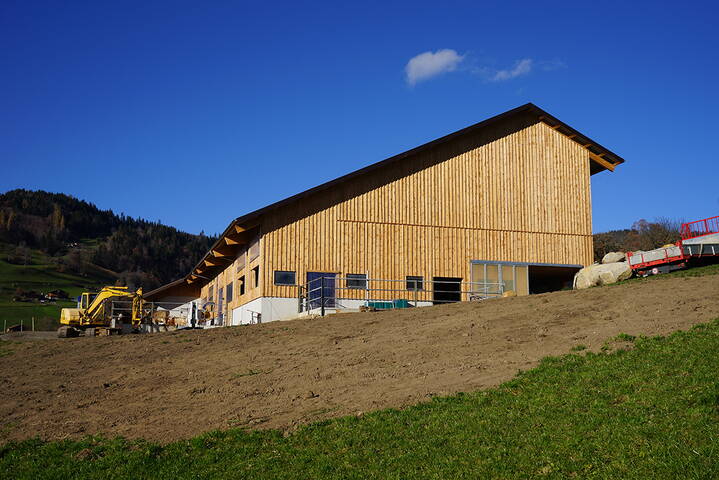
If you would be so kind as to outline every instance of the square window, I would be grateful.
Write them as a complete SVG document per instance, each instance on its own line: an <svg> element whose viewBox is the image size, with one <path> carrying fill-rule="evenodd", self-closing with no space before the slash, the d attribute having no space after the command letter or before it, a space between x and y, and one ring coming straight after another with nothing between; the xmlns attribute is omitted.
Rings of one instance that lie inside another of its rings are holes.
<svg viewBox="0 0 719 480"><path fill-rule="evenodd" d="M406 276L406 289L412 291L423 290L423 276Z"/></svg>
<svg viewBox="0 0 719 480"><path fill-rule="evenodd" d="M274 271L274 285L295 285L296 281L296 275L294 271Z"/></svg>
<svg viewBox="0 0 719 480"><path fill-rule="evenodd" d="M346 284L347 288L352 289L367 289L367 274L347 274Z"/></svg>

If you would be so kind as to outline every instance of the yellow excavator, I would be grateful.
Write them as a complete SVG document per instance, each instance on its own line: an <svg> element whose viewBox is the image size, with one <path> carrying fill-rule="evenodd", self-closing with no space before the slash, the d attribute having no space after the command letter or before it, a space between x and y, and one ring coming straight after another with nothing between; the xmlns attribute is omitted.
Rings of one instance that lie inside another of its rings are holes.
<svg viewBox="0 0 719 480"><path fill-rule="evenodd" d="M58 333L59 338L75 337L83 333L87 336L106 335L118 334L122 333L122 323L131 323L133 331L137 331L147 314L141 288L134 292L130 291L125 287L106 286L98 293L83 292L78 299L78 308L65 308L61 309L60 326Z"/></svg>

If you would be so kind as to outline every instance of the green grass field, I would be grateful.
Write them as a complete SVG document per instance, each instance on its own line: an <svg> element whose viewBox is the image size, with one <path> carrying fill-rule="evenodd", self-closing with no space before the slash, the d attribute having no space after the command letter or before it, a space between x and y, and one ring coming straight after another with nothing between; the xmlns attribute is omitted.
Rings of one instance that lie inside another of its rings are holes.
<svg viewBox="0 0 719 480"><path fill-rule="evenodd" d="M189 440L162 446L141 441L93 438L78 441L10 443L0 449L0 477L24 479L93 479L116 478L206 479L313 479L366 478L419 479L480 478L719 478L719 341L719 320L665 337L635 339L624 334L618 339L635 347L610 353L579 353L544 360L538 367L495 389L441 398L403 410L387 410L312 424L286 436L277 431L247 432L238 429L211 433Z"/></svg>
<svg viewBox="0 0 719 480"><path fill-rule="evenodd" d="M58 271L57 266L52 263L48 257L37 251L31 251L31 260L28 265L19 265L11 264L6 261L4 253L8 247L0 245L0 327L14 325L23 322L25 326L30 326L32 318L35 318L35 327L39 330L53 330L57 328L60 311L62 307L74 307L77 303L73 300L48 304L44 304L37 302L13 302L12 299L17 288L29 291L45 292L57 289L61 289L67 292L72 300L84 291L97 289L103 285L115 283L113 277L90 267L86 276L75 275Z"/></svg>

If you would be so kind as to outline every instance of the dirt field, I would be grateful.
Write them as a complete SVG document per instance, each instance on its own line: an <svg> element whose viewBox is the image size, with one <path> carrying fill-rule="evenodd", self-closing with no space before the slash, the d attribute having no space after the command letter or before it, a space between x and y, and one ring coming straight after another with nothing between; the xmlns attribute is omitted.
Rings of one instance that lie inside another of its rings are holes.
<svg viewBox="0 0 719 480"><path fill-rule="evenodd" d="M609 338L621 333L654 335L664 334L719 317L719 275L695 278L669 278L594 289L391 312L351 314L235 328L117 337L64 339L10 344L13 353L0 358L0 440L19 439L35 436L52 439L98 434L148 438L163 443L211 430L232 427L289 429L306 422L388 407L403 407L435 396L490 387L512 378L519 369L529 369L545 356L568 353L573 346L583 344L596 351Z"/></svg>

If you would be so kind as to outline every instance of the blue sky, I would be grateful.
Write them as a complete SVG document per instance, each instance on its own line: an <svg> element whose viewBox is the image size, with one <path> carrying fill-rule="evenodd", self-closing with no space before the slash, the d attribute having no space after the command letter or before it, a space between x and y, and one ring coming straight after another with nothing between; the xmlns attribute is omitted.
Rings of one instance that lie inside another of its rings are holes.
<svg viewBox="0 0 719 480"><path fill-rule="evenodd" d="M719 214L719 174L715 140L719 128L717 7L713 3L645 2L484 2L290 2L5 2L0 5L0 192L19 187L68 193L104 208L173 225L190 232L221 232L234 217L522 104L532 102L624 157L628 161L615 172L592 176L595 231L629 227L636 219L663 217L696 219Z"/></svg>

